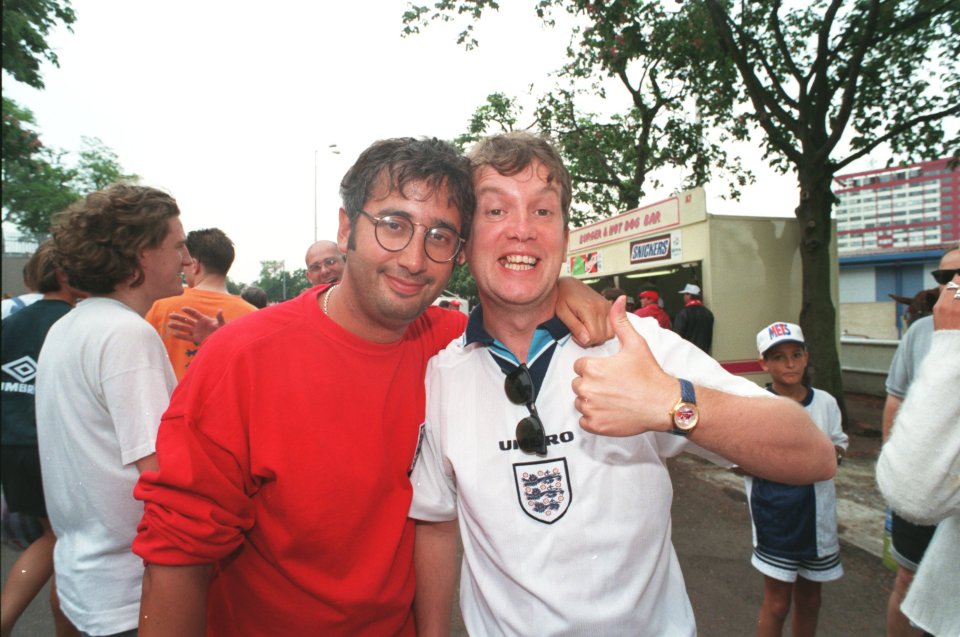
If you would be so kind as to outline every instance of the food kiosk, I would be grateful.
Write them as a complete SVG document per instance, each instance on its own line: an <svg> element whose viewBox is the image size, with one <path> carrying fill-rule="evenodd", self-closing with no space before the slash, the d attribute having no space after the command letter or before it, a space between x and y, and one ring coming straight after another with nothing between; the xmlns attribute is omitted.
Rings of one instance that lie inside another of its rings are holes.
<svg viewBox="0 0 960 637"><path fill-rule="evenodd" d="M795 218L717 215L708 213L704 188L698 187L661 201L655 202L570 231L566 267L567 274L579 278L600 292L608 286L623 289L634 302L641 290L654 289L659 293L663 307L672 319L683 306L682 288L688 283L698 284L703 292L703 303L715 315L712 356L728 370L760 382L766 379L757 361L755 333L775 320L798 322L802 295L798 224ZM837 272L835 264L830 284L835 304L837 299Z"/></svg>

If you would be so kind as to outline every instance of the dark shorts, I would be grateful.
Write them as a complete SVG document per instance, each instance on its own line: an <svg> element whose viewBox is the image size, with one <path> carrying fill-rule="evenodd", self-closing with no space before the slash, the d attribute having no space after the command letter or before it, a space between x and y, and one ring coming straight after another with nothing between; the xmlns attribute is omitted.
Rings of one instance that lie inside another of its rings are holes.
<svg viewBox="0 0 960 637"><path fill-rule="evenodd" d="M39 451L37 446L5 445L0 448L0 479L9 511L44 518L48 517L45 505L41 476Z"/></svg>
<svg viewBox="0 0 960 637"><path fill-rule="evenodd" d="M915 572L933 536L936 526L916 525L905 520L896 514L892 513L891 535L892 545L892 556L899 565Z"/></svg>

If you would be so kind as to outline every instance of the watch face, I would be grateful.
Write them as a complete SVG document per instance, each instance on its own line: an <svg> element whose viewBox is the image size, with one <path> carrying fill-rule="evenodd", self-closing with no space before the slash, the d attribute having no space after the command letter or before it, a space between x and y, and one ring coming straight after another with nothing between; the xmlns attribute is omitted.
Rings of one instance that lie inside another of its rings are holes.
<svg viewBox="0 0 960 637"><path fill-rule="evenodd" d="M687 431L693 428L697 424L699 417L699 412L697 408L694 404L686 403L681 403L676 409L674 413L674 423L677 428Z"/></svg>

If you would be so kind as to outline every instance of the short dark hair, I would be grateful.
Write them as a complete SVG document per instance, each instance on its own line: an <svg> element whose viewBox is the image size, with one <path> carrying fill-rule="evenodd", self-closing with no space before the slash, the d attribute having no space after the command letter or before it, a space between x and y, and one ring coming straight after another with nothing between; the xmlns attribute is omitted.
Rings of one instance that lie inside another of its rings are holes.
<svg viewBox="0 0 960 637"><path fill-rule="evenodd" d="M55 247L51 239L47 239L40 244L38 248L30 258L25 267L25 271L29 271L29 277L32 282L32 289L42 294L46 294L60 291L61 285L57 275L59 267Z"/></svg>
<svg viewBox="0 0 960 637"><path fill-rule="evenodd" d="M467 154L474 172L486 166L490 166L503 176L511 176L521 173L532 165L535 161L539 161L548 171L546 180L549 184L555 181L559 187L564 225L569 224L569 216L572 199L572 187L571 178L558 151L546 138L522 131L514 131L485 138L476 143Z"/></svg>
<svg viewBox="0 0 960 637"><path fill-rule="evenodd" d="M609 301L614 301L621 296L625 296L626 294L622 289L614 287L608 287L601 292L602 296Z"/></svg>
<svg viewBox="0 0 960 637"><path fill-rule="evenodd" d="M425 182L429 191L428 196L432 196L445 187L448 203L460 212L461 227L460 234L464 239L468 238L475 205L474 189L469 162L452 144L435 138L420 138L404 137L377 141L364 151L342 179L340 189L342 204L350 219L351 229L348 241L348 249L355 249L354 223L363 208L378 188L385 187L388 193L397 192L406 198L408 186L416 182Z"/></svg>
<svg viewBox="0 0 960 637"><path fill-rule="evenodd" d="M240 295L242 299L259 309L266 307L268 300L266 292L262 288L254 286L247 286L242 289Z"/></svg>
<svg viewBox="0 0 960 637"><path fill-rule="evenodd" d="M140 262L143 251L160 246L169 231L169 219L179 216L180 212L174 197L155 188L126 184L116 184L90 194L54 217L52 233L60 266L67 276L70 286L94 294L107 294L112 292L122 283L129 281L132 288L143 284L144 274Z"/></svg>
<svg viewBox="0 0 960 637"><path fill-rule="evenodd" d="M214 228L191 231L186 237L186 245L191 257L201 264L208 273L226 276L235 258L234 244L221 229Z"/></svg>

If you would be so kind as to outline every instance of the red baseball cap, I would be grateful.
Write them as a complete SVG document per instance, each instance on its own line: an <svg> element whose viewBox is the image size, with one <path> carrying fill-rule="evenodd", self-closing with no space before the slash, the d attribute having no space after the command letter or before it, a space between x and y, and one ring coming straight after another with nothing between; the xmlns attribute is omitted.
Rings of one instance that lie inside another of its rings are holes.
<svg viewBox="0 0 960 637"><path fill-rule="evenodd" d="M639 294L638 298L645 298L650 299L654 301L659 301L659 295L656 291L650 290L645 290Z"/></svg>

